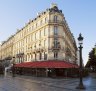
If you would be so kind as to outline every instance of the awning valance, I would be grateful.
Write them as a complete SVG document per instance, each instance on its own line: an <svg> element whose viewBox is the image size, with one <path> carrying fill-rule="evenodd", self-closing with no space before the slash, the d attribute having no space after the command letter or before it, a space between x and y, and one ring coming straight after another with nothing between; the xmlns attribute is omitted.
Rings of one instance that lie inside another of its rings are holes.
<svg viewBox="0 0 96 91"><path fill-rule="evenodd" d="M15 67L20 67L33 68L78 68L79 66L78 65L67 62L63 61L37 61L33 62L28 62L17 64L15 64Z"/></svg>

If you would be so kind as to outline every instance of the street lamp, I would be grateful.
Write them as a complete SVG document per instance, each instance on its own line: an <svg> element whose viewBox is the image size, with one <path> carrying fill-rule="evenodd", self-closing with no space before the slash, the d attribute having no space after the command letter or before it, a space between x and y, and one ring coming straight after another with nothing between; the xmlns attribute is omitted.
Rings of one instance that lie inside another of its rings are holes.
<svg viewBox="0 0 96 91"><path fill-rule="evenodd" d="M83 38L80 32L78 39L79 47L78 46L79 50L79 55L80 65L79 70L80 78L80 82L78 86L77 85L76 89L85 89L84 84L83 86L82 75L83 70L82 63L83 63L82 60L82 50L83 46L82 48L83 40Z"/></svg>
<svg viewBox="0 0 96 91"><path fill-rule="evenodd" d="M12 68L12 77L15 77L15 67L14 69L15 61L15 57L13 57L12 60L13 67Z"/></svg>

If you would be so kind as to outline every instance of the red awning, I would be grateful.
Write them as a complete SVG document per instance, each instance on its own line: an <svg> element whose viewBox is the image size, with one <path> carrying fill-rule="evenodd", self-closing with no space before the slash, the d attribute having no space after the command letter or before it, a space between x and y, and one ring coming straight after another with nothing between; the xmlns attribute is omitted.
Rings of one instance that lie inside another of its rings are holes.
<svg viewBox="0 0 96 91"><path fill-rule="evenodd" d="M16 63L15 67L20 67L33 68L78 68L79 66L78 65L67 62L63 61L37 61L33 62L28 62L17 64Z"/></svg>

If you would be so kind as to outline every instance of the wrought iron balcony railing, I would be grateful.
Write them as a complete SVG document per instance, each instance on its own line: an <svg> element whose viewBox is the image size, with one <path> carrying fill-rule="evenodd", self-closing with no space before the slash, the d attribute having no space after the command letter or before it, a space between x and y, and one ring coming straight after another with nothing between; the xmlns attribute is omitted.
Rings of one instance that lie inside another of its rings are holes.
<svg viewBox="0 0 96 91"><path fill-rule="evenodd" d="M48 23L55 23L64 24L64 21L57 20L57 21L52 20L48 20Z"/></svg>
<svg viewBox="0 0 96 91"><path fill-rule="evenodd" d="M52 48L52 51L58 51L62 48L61 47L60 45L56 46L52 46L51 50Z"/></svg>

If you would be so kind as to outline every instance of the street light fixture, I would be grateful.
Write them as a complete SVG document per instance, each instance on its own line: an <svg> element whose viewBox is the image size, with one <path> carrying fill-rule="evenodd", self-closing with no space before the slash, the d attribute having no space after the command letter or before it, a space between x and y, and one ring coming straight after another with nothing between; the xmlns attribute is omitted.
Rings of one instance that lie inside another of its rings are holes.
<svg viewBox="0 0 96 91"><path fill-rule="evenodd" d="M12 60L13 67L12 68L12 77L15 77L15 67L14 69L15 61L15 57L13 57Z"/></svg>
<svg viewBox="0 0 96 91"><path fill-rule="evenodd" d="M82 62L83 64L82 59L82 50L83 46L82 48L83 40L83 38L80 32L78 39L79 47L78 46L79 50L79 56L80 60L79 58L80 62L79 72L80 76L80 82L78 86L77 85L76 89L85 89L84 85L83 84L82 77L83 79L82 74L83 71Z"/></svg>

